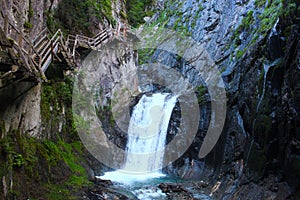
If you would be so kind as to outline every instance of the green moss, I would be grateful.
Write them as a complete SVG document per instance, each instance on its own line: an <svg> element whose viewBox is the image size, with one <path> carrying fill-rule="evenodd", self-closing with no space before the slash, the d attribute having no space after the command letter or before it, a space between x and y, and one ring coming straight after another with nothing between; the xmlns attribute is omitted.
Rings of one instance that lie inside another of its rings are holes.
<svg viewBox="0 0 300 200"><path fill-rule="evenodd" d="M69 179L65 184L65 185L74 187L75 186L77 188L82 188L82 187L91 185L91 182L86 179L85 177L74 175L72 175Z"/></svg>
<svg viewBox="0 0 300 200"><path fill-rule="evenodd" d="M13 156L13 159L12 166L15 166L20 167L24 165L25 161L22 155L23 154L16 153L14 152L12 156Z"/></svg>
<svg viewBox="0 0 300 200"><path fill-rule="evenodd" d="M256 43L256 42L259 37L259 35L255 34L252 39L250 45L251 43L251 45Z"/></svg>
<svg viewBox="0 0 300 200"><path fill-rule="evenodd" d="M64 185L58 184L60 185L51 184L47 184L43 186L48 190L48 193L46 194L46 198L50 200L59 200L72 199L76 199L76 197L72 196L71 191L63 186Z"/></svg>
<svg viewBox="0 0 300 200"><path fill-rule="evenodd" d="M267 7L265 9L264 7L263 13L258 16L258 17L260 20L260 27L257 33L264 35L273 27L276 21L283 13L283 5L282 0L277 0L275 1L269 2Z"/></svg>
<svg viewBox="0 0 300 200"><path fill-rule="evenodd" d="M192 34L189 29L188 26L189 23L183 23L182 20L183 16L185 13L181 11L181 7L183 6L182 2L175 6L175 2L167 2L166 8L164 11L160 12L160 14L158 18L155 23L153 23L149 26L153 26L158 25L163 28L170 28L174 30L179 34L183 35L184 36L191 36ZM196 19L198 17L192 18L190 14L190 16L186 16L187 19L190 19L190 24L193 29L196 25ZM170 24L168 24L171 18L175 18L175 21L172 27L165 27ZM201 11L202 7L200 7L196 14L197 17ZM159 38L159 34L157 34L158 36ZM176 8L176 9L173 8L177 7Z"/></svg>
<svg viewBox="0 0 300 200"><path fill-rule="evenodd" d="M83 149L85 148L82 143L81 141L74 141L72 144L73 149L74 149L81 155L83 155Z"/></svg>
<svg viewBox="0 0 300 200"><path fill-rule="evenodd" d="M23 25L25 29L30 29L34 26L28 21L25 21L24 25Z"/></svg>
<svg viewBox="0 0 300 200"><path fill-rule="evenodd" d="M255 0L254 5L257 7L261 7L265 5L266 1L264 0Z"/></svg>
<svg viewBox="0 0 300 200"><path fill-rule="evenodd" d="M177 18L177 19L174 24L173 29L176 30L177 30L180 25L181 21L181 18Z"/></svg>
<svg viewBox="0 0 300 200"><path fill-rule="evenodd" d="M265 1L256 0L254 4L257 8L257 11L249 11L246 16L242 20L242 22L234 32L231 39L232 39L234 47L235 48L242 44L242 42L239 37L241 33L247 34L249 39L250 36L252 39L245 45L244 49L248 48L256 43L258 38L265 38L272 28L276 22L278 18L290 15L294 15L296 8L295 4L290 1L283 3L285 1L281 0L268 1L267 5L265 7ZM243 54L243 50L239 50L236 54L237 58L241 58ZM260 28L252 28L257 26Z"/></svg>
<svg viewBox="0 0 300 200"><path fill-rule="evenodd" d="M238 50L236 53L236 58L238 59L242 58L242 57L245 53L246 52L246 48L242 50Z"/></svg>
<svg viewBox="0 0 300 200"><path fill-rule="evenodd" d="M240 45L239 39L239 35L244 31L246 31L250 30L251 26L254 21L254 17L253 14L254 14L253 10L250 10L247 14L242 20L242 22L234 32L232 36L232 40L235 41L235 44Z"/></svg>
<svg viewBox="0 0 300 200"><path fill-rule="evenodd" d="M53 128L57 127L59 123L61 123L62 118L65 118L65 123L63 123L62 131L63 135L67 134L68 138L73 138L77 139L78 137L74 124L73 117L72 107L73 89L73 79L70 75L70 77L63 77L64 81L55 82L51 81L42 85L41 102L40 106L41 106L42 123L45 128L45 134L50 134L47 132Z"/></svg>
<svg viewBox="0 0 300 200"><path fill-rule="evenodd" d="M55 94L50 85L45 85L42 87L41 100L41 114L43 118L45 121L49 121L51 117L51 107L53 104L53 100L52 100L55 96Z"/></svg>
<svg viewBox="0 0 300 200"><path fill-rule="evenodd" d="M70 191L76 191L83 186L91 184L88 180L86 170L82 167L81 163L83 159L82 148L83 148L82 143L78 141L71 143L67 143L61 140L56 143L49 140L39 140L26 135L22 135L17 131L12 131L4 138L0 140L2 155L0 165L0 173L1 177L11 173L17 177L13 177L14 181L14 185L13 190L9 191L10 195L18 199L23 195L23 185L32 185L36 182L40 183L37 190L48 191L48 193L44 193L48 199L70 199L72 196ZM66 181L58 185L52 181L50 173L52 173L51 169L54 168L60 167L62 162L66 163L66 167L70 169L73 175L67 178ZM41 180L46 178L47 180L45 185ZM37 197L41 198L44 196L35 196L32 193L32 197ZM24 187L29 190L33 189L30 187ZM42 178L42 174L46 176Z"/></svg>
<svg viewBox="0 0 300 200"><path fill-rule="evenodd" d="M139 65L144 64L149 62L152 55L154 54L155 50L156 49L145 48L144 49L140 49L138 50L139 60L138 58Z"/></svg>
<svg viewBox="0 0 300 200"><path fill-rule="evenodd" d="M198 104L203 104L205 101L205 96L207 93L208 92L206 86L202 85L201 85L199 86L195 89L195 91L197 96L198 102Z"/></svg>
<svg viewBox="0 0 300 200"><path fill-rule="evenodd" d="M251 10L247 13L247 15L244 19L243 17L242 24L246 30L249 29L254 20L253 13L255 11Z"/></svg>
<svg viewBox="0 0 300 200"><path fill-rule="evenodd" d="M31 7L28 11L28 18L31 19L34 15L34 11Z"/></svg>
<svg viewBox="0 0 300 200"><path fill-rule="evenodd" d="M0 159L0 173L1 177L5 176L9 178L9 174L13 175L12 179L14 180L13 188L9 192L9 196L13 199L31 199L35 198L48 199L76 199L71 195L80 189L84 185L90 184L87 177L87 173L81 163L85 161L83 147L73 126L72 113L72 90L73 82L72 78L65 77L64 81L56 82L51 81L42 85L41 104L42 123L45 128L44 131L48 131L46 135L51 135L49 139L41 139L33 138L17 130L10 130L6 135L1 135L0 144L0 152L2 152ZM64 125L62 130L59 134L52 131L57 129L57 125L61 120L62 108L64 108ZM0 121L0 129L5 131L5 124ZM57 171L66 171L61 174ZM56 181L58 176L61 182ZM28 184L28 188L23 186ZM38 134L43 135L43 133Z"/></svg>
<svg viewBox="0 0 300 200"><path fill-rule="evenodd" d="M46 140L44 141L43 141L42 145L39 151L41 154L47 161L50 165L56 165L58 161L62 160L61 150L60 149L57 145L57 144L52 141Z"/></svg>
<svg viewBox="0 0 300 200"><path fill-rule="evenodd" d="M82 188L83 187L90 186L92 183L86 180L88 179L85 178L80 176L74 175L73 175L69 177L69 178L65 183L59 184L47 184L43 187L46 187L49 192L46 194L46 198L49 199L57 200L74 199L74 200L79 198L71 194L75 192L76 192ZM72 189L70 191L70 188L74 188Z"/></svg>
<svg viewBox="0 0 300 200"><path fill-rule="evenodd" d="M161 13L160 14L159 18L157 20L153 25L160 24L161 27L164 27L165 24L167 24L170 18L169 19L170 15L170 12L168 12L169 10L167 9L165 10Z"/></svg>
<svg viewBox="0 0 300 200"><path fill-rule="evenodd" d="M61 155L63 159L67 165L71 170L74 173L78 175L80 175L86 178L87 180L87 175L85 170L80 164L80 160L82 159L78 159L78 158L74 153L74 149L72 144L65 143L64 141L59 141L59 146L61 153Z"/></svg>

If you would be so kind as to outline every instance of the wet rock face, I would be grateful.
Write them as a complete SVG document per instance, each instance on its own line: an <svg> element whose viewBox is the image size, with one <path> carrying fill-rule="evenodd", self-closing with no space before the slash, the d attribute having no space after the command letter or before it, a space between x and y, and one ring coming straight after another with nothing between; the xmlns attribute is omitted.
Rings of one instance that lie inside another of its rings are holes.
<svg viewBox="0 0 300 200"><path fill-rule="evenodd" d="M251 178L258 180L262 177L270 173L281 174L286 177L283 181L288 181L294 188L296 193L299 182L299 174L295 167L295 163L298 163L296 156L299 152L296 147L298 143L294 142L300 139L295 121L299 120L298 115L299 111L296 96L291 96L292 91L298 87L298 84L294 82L294 78L291 79L291 72L293 77L298 77L299 73L297 66L300 64L295 55L299 54L299 48L292 47L297 43L294 38L300 37L292 30L284 45L286 50L283 52L283 47L278 49L278 44L282 44L281 38L276 36L277 40L270 34L263 43L267 44L265 48L254 47L251 51L240 63L236 69L235 77L236 81L239 85L239 89L234 93L230 99L229 108L229 117L231 122L229 127L225 129L229 133L225 149L225 162L236 159L243 159L246 165L253 173ZM239 128L243 127L239 124L234 112L239 112L242 119L244 130ZM264 51L269 60L264 60L259 57L261 51ZM278 63L273 61L277 59L281 59ZM266 72L266 67L270 67ZM236 122L233 122L234 118L236 118ZM276 47L273 52L274 45ZM293 179L290 174L293 174Z"/></svg>
<svg viewBox="0 0 300 200"><path fill-rule="evenodd" d="M41 98L40 93L41 89L41 85L37 85L30 83L23 83L17 85L19 86L14 85L13 87L6 88L6 90L2 91L1 95L1 100L0 119L3 119L5 122L5 127L2 137L10 130L19 129L23 133L27 132L30 135L36 137L41 137L40 134L41 117L40 110L40 104ZM26 92L28 88L31 88L30 91Z"/></svg>
<svg viewBox="0 0 300 200"><path fill-rule="evenodd" d="M285 181L296 187L299 183L299 172L295 170L299 162L299 97L298 93L299 85L296 81L299 77L299 33L299 25L293 19L296 15L290 14L290 19L281 18L268 27L262 27L262 22L254 21L248 17L249 13L258 16L265 11L256 6L254 1L200 1L189 0L181 3L177 2L172 4L168 0L163 3L171 9L178 9L180 14L171 13L167 25L170 29L176 26L182 26L192 33L193 39L204 44L211 57L222 71L222 77L226 86L228 100L227 109L227 119L222 135L213 151L205 159L205 164L220 170L222 174L233 173L233 177L240 179L245 170L250 170L253 179L258 180L270 173L278 174L284 170ZM191 67L180 58L168 53L158 50L153 54L152 62L159 61L181 72L195 87L203 85L203 81L193 69L185 71ZM207 113L202 119L206 125L200 126L195 142L182 158L176 161L169 171L182 167L186 158L191 161L197 153L205 135L205 129L210 118L210 107L202 105L203 113ZM250 25L242 31L234 31L241 26L246 26L246 21L242 18L248 18ZM266 28L261 35L255 36L253 30ZM246 47L243 53L236 50L242 47ZM177 120L171 119L172 124ZM183 31L179 27L177 31ZM250 178L246 177L244 181ZM237 41L232 44L233 40Z"/></svg>

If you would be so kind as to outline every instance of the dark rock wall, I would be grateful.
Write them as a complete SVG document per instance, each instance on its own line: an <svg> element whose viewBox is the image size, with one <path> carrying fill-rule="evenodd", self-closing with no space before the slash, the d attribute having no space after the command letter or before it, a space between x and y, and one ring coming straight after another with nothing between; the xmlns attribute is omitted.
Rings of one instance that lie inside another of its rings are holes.
<svg viewBox="0 0 300 200"><path fill-rule="evenodd" d="M276 184L287 181L295 192L299 191L299 97L298 93L299 59L299 22L296 7L300 7L296 1L198 1L191 1L178 2L164 1L165 11L156 17L154 24L160 25L164 24L169 28L185 33L191 33L193 38L206 46L206 49L220 69L226 88L228 98L227 117L226 123L219 141L214 149L203 161L208 169L212 168L214 172L208 170L211 175L209 181L221 180L225 182L229 180L238 180L237 186L252 181L257 182L274 174L278 177ZM185 63L171 55L157 50L153 55L152 61L162 60L168 65L177 69L191 80L195 86L201 85L201 77L192 77L194 73L185 74ZM204 131L200 127L197 142L173 167L182 166L186 158L195 159L194 155L199 151L198 147L203 139L200 133ZM204 122L210 119L210 108L201 106L209 113L204 118ZM265 196L256 197L261 199L268 198Z"/></svg>

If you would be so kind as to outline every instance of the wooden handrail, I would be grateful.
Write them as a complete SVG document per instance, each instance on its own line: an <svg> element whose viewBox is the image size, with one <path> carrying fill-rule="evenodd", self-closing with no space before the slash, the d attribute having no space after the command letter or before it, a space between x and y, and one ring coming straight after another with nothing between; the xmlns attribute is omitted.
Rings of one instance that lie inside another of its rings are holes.
<svg viewBox="0 0 300 200"><path fill-rule="evenodd" d="M56 54L59 48L60 48L63 55L69 64L76 66L76 58L78 54L75 49L81 46L95 50L99 49L102 44L111 38L114 34L112 28L106 29L101 31L92 38L82 35L68 35L65 40L63 32L59 29L52 35L47 28L43 29L32 41L28 40L18 28L13 24L8 15L5 15L1 10L1 14L4 19L4 24L2 28L7 36L12 38L14 42L13 49L16 53L17 51L20 56L21 60L29 72L34 73L38 77L42 76L46 81L44 73L45 72L55 56L58 58Z"/></svg>
<svg viewBox="0 0 300 200"><path fill-rule="evenodd" d="M46 28L42 30L35 38L32 42L32 43L34 46L42 40L48 35L48 29Z"/></svg>

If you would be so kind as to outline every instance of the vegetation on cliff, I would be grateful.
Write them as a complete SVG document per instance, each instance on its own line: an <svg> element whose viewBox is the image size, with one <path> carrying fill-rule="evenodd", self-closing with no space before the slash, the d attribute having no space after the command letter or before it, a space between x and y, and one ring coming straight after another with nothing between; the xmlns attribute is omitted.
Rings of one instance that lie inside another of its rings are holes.
<svg viewBox="0 0 300 200"><path fill-rule="evenodd" d="M142 24L145 23L144 18L145 17L150 17L153 15L154 11L153 12L154 7L153 5L155 1L153 0L126 0L126 8L128 21L131 26L136 27L137 27Z"/></svg>
<svg viewBox="0 0 300 200"><path fill-rule="evenodd" d="M49 199L70 199L75 197L79 189L92 184L88 180L87 170L82 166L86 161L86 152L75 130L76 125L73 120L71 107L73 82L71 77L67 77L63 80L59 81L51 81L42 85L42 97L41 104L42 122L41 139L31 137L27 135L21 134L20 130L11 130L0 140L1 146L0 150L1 154L0 161L0 175L5 183L7 192L6 197L10 199L19 199L24 197L32 199L40 198ZM2 123L1 132L5 128ZM60 123L62 127L58 127Z"/></svg>
<svg viewBox="0 0 300 200"><path fill-rule="evenodd" d="M48 17L47 24L52 31L56 31L59 27L66 33L72 33L70 34L79 33L86 35L94 35L93 30L99 28L99 23L106 21L111 24L115 24L115 21L112 15L112 2L109 0L64 0L59 3L57 8L55 9L53 13L47 12Z"/></svg>

